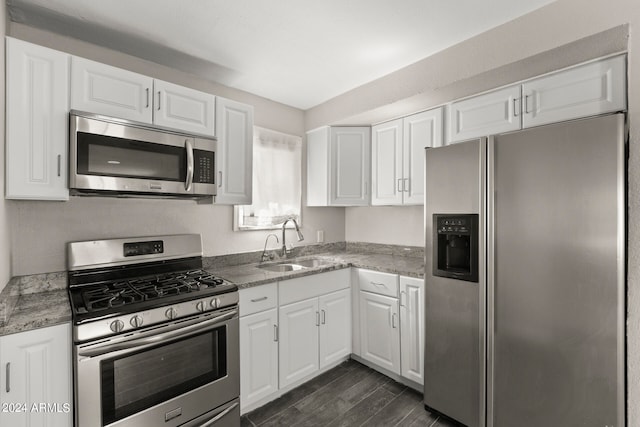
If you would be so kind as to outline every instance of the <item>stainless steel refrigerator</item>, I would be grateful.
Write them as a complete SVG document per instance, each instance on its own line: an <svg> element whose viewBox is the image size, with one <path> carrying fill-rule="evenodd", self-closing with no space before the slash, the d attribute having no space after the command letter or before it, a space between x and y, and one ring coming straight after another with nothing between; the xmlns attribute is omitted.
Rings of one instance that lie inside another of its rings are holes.
<svg viewBox="0 0 640 427"><path fill-rule="evenodd" d="M625 184L626 168L624 115L617 114L545 126L426 150L425 224L426 240L425 282L425 407L469 426L505 427L576 426L619 427L625 426L625 212Z"/></svg>

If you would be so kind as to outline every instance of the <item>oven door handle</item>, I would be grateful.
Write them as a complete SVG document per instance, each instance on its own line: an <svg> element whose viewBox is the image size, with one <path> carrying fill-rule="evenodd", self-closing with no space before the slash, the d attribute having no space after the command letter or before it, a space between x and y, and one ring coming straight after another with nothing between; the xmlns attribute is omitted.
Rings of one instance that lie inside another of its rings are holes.
<svg viewBox="0 0 640 427"><path fill-rule="evenodd" d="M193 146L191 140L187 139L185 142L185 146L187 162L187 169L185 185L185 191L190 191L192 185L194 174L194 157Z"/></svg>
<svg viewBox="0 0 640 427"><path fill-rule="evenodd" d="M211 328L212 326L232 318L238 315L238 310L235 309L227 313L193 324L186 326L177 326L166 332L159 334L106 345L102 345L97 348L78 351L78 355L84 357L91 357L100 356L122 350L128 350L150 345L174 338L180 337L180 338L195 334Z"/></svg>

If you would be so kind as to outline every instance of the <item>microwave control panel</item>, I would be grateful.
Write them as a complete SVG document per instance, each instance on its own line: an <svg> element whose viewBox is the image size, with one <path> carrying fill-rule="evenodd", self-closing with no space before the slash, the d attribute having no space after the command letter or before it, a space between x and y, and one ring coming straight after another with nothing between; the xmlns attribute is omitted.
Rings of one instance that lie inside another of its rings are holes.
<svg viewBox="0 0 640 427"><path fill-rule="evenodd" d="M194 170L193 183L214 184L215 168L214 153L210 151L194 150Z"/></svg>

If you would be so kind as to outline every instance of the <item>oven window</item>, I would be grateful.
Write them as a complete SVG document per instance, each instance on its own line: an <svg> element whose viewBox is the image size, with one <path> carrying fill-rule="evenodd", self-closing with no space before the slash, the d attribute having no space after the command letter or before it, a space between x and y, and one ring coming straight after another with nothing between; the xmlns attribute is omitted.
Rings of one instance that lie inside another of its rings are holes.
<svg viewBox="0 0 640 427"><path fill-rule="evenodd" d="M88 175L109 176L176 181L184 181L186 176L186 152L184 148L180 147L138 141L101 135L78 132L77 137L77 169L79 174Z"/></svg>
<svg viewBox="0 0 640 427"><path fill-rule="evenodd" d="M103 425L109 424L216 380L227 375L226 350L226 327L221 327L212 331L149 348L117 358L101 362L101 382L103 401Z"/></svg>

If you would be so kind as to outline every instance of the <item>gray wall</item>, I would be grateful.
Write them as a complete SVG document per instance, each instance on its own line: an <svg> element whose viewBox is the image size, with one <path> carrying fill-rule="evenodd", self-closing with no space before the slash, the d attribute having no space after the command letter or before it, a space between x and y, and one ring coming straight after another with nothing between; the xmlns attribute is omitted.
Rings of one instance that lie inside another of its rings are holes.
<svg viewBox="0 0 640 427"><path fill-rule="evenodd" d="M363 124L379 122L441 104L449 101L614 52L628 50L628 118L630 125L630 143L628 203L628 323L627 330L628 406L629 426L640 426L640 356L640 196L640 125L640 51L638 35L640 28L640 3L636 0L559 0L547 6L401 70L335 98L308 111L305 117L305 129L312 129L322 124ZM416 218L402 226L398 215L407 215L402 208L389 208L381 212L376 208L348 208L346 216L347 239L359 240L366 239L370 231L359 224L360 218L376 218L384 227L373 234L376 241L394 242L396 233L409 234L411 229L416 235L422 234L422 222Z"/></svg>
<svg viewBox="0 0 640 427"><path fill-rule="evenodd" d="M72 197L69 202L7 201L0 199L0 236L4 254L0 268L0 282L3 287L10 277L14 276L66 270L65 244L71 241L190 232L202 234L205 254L209 256L229 253L262 250L267 231L233 232L232 206L198 205L194 201L94 198ZM303 111L140 59L101 47L11 22L7 30L10 36L182 85L254 105L255 125L299 136L304 136L304 115ZM325 242L344 241L344 209L303 208L303 230L306 240L298 244L314 244L317 230L325 230ZM3 225L8 221L11 226L9 234ZM9 251L11 257L9 273Z"/></svg>

